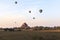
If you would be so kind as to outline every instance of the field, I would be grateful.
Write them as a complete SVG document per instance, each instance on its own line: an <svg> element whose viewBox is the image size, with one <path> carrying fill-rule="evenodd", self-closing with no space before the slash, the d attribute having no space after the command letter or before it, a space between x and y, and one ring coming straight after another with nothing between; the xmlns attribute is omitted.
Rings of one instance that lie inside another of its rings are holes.
<svg viewBox="0 0 60 40"><path fill-rule="evenodd" d="M17 31L13 32L5 31L0 31L0 40L60 40L60 32L46 32L34 31Z"/></svg>

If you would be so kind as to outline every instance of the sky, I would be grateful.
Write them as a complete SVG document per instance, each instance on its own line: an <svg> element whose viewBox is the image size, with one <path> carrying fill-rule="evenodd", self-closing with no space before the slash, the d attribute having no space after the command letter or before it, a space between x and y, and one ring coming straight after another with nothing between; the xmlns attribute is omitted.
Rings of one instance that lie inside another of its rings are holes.
<svg viewBox="0 0 60 40"><path fill-rule="evenodd" d="M60 0L0 0L0 27L19 27L25 22L30 26L32 27L37 26L52 26L50 27L56 26L60 26ZM39 11L41 8L43 11L41 14ZM15 1L17 1L17 4L15 4ZM31 10L31 13L29 13L29 10ZM35 19L32 18L35 17Z"/></svg>

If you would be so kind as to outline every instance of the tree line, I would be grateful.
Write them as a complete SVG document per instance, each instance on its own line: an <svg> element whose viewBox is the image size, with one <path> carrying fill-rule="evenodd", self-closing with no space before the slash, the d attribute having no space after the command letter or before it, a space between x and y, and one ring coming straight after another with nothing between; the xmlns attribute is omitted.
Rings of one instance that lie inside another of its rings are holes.
<svg viewBox="0 0 60 40"><path fill-rule="evenodd" d="M8 28L0 28L0 31L23 31L23 30L25 31L28 30L26 31L31 30L60 30L60 26L48 27L40 26L36 26L32 27L28 26L25 22L24 25L23 23L21 27L20 27Z"/></svg>

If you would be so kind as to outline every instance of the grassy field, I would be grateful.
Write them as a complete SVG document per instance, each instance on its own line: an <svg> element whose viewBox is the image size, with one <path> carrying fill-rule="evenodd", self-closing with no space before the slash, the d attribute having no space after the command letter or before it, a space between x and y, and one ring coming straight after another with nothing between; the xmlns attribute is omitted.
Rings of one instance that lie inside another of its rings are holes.
<svg viewBox="0 0 60 40"><path fill-rule="evenodd" d="M60 40L60 32L46 32L34 31L21 31L15 32L17 31L13 32L5 31L0 31L0 40Z"/></svg>

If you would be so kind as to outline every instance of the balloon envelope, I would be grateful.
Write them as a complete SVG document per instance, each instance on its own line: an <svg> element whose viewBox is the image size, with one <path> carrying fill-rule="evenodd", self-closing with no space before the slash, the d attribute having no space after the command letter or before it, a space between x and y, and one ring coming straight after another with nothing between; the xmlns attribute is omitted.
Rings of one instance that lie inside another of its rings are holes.
<svg viewBox="0 0 60 40"><path fill-rule="evenodd" d="M31 13L31 11L28 12Z"/></svg>
<svg viewBox="0 0 60 40"><path fill-rule="evenodd" d="M35 19L35 17L32 18Z"/></svg>
<svg viewBox="0 0 60 40"><path fill-rule="evenodd" d="M43 10L41 9L39 11L41 14Z"/></svg>
<svg viewBox="0 0 60 40"><path fill-rule="evenodd" d="M15 1L15 4L17 4L17 1Z"/></svg>

